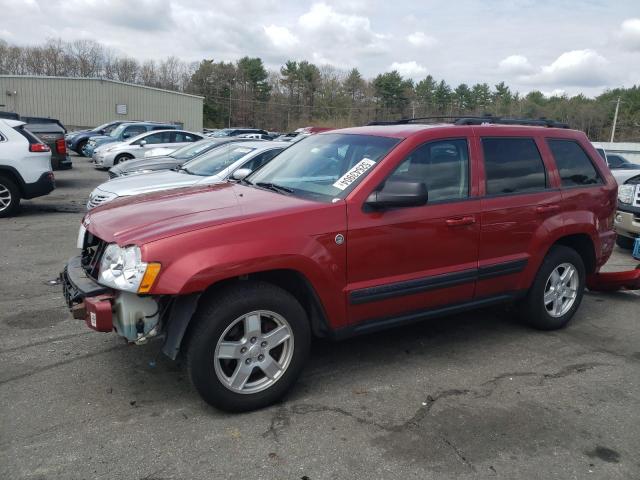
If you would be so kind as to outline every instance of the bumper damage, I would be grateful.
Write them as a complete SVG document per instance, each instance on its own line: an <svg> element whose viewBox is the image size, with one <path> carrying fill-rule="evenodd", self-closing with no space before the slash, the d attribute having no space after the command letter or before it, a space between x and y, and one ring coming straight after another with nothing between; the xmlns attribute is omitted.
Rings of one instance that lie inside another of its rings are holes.
<svg viewBox="0 0 640 480"><path fill-rule="evenodd" d="M618 272L597 273L587 277L587 289L594 291L610 292L620 290L640 290L640 264L633 270Z"/></svg>
<svg viewBox="0 0 640 480"><path fill-rule="evenodd" d="M82 267L80 257L73 257L69 261L60 275L64 296L74 318L84 320L88 327L99 332L109 332L114 331L131 342L142 343L154 336L158 335L160 328L160 314L158 302L154 298L115 290L102 286L89 277Z"/></svg>

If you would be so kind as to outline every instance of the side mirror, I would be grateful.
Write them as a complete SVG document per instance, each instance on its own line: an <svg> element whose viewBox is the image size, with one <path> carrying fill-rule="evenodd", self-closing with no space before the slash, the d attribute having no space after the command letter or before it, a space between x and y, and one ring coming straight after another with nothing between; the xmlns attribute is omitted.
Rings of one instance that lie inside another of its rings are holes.
<svg viewBox="0 0 640 480"><path fill-rule="evenodd" d="M102 129L97 132L101 135L105 135L105 133L106 133L104 129Z"/></svg>
<svg viewBox="0 0 640 480"><path fill-rule="evenodd" d="M142 140L139 142L139 146L142 147L144 147L147 143L147 141L146 140Z"/></svg>
<svg viewBox="0 0 640 480"><path fill-rule="evenodd" d="M401 181L387 181L380 190L372 192L367 199L364 206L377 210L396 207L409 207L425 205L428 201L428 194L426 186L423 182Z"/></svg>
<svg viewBox="0 0 640 480"><path fill-rule="evenodd" d="M248 168L241 168L236 170L232 173L231 177L233 180L240 181L247 177L248 175L252 173L252 170Z"/></svg>
<svg viewBox="0 0 640 480"><path fill-rule="evenodd" d="M126 132L122 134L122 138L124 139L127 139L131 137L131 134Z"/></svg>

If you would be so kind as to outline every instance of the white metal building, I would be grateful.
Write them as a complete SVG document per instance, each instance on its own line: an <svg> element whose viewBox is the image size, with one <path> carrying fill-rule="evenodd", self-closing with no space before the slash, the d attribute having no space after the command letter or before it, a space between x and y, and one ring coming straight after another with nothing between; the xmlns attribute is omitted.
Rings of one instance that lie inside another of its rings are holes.
<svg viewBox="0 0 640 480"><path fill-rule="evenodd" d="M179 123L187 130L200 131L203 125L203 97L106 79L38 76L0 75L0 111L15 112L24 116L36 116L57 118L69 129L92 127L114 120L134 120L167 121Z"/></svg>

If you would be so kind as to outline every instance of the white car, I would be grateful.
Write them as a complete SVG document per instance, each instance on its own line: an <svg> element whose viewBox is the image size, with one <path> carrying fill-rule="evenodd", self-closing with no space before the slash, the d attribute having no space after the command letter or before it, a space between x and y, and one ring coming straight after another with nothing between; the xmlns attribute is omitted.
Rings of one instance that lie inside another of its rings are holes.
<svg viewBox="0 0 640 480"><path fill-rule="evenodd" d="M160 147L173 147L177 148L183 145L184 143L198 141L204 137L200 134L182 130L156 130L143 133L125 141L108 144L99 147L94 151L92 159L96 168L108 168L121 162L135 158L142 158L148 149Z"/></svg>
<svg viewBox="0 0 640 480"><path fill-rule="evenodd" d="M19 206L21 198L29 199L48 194L55 188L54 178L51 166L51 155L50 148L34 135L24 128L25 122L14 120L6 120L0 119L0 217L6 217L15 213Z"/></svg>
<svg viewBox="0 0 640 480"><path fill-rule="evenodd" d="M147 149L144 154L144 158L147 158L161 156L165 156L172 153L178 149L178 148L182 148L181 144L180 146L175 146L170 147L166 146Z"/></svg>
<svg viewBox="0 0 640 480"><path fill-rule="evenodd" d="M232 143L219 147L184 164L178 170L165 170L115 178L100 185L93 190L87 203L88 210L122 197L197 185L204 185L225 182L236 170L245 169L247 174L267 163L281 151L288 147L289 143L277 142L249 141L240 143Z"/></svg>

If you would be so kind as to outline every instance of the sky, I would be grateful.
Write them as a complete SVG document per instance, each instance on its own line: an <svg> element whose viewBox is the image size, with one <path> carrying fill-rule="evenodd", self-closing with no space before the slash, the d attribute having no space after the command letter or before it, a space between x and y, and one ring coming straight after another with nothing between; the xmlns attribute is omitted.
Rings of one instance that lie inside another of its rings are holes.
<svg viewBox="0 0 640 480"><path fill-rule="evenodd" d="M52 37L66 40L93 39L121 54L141 60L160 59L173 55L187 61L198 61L205 58L232 62L246 55L261 57L269 69L278 69L288 59L307 60L320 65L327 64L346 70L356 66L367 79L394 69L417 82L429 74L450 84L487 82L493 84L503 80L515 91L523 93L538 89L547 94L584 94L591 97L611 88L640 84L640 0L411 0L407 1L351 0L333 1L245 0L0 0L0 38L10 43L25 45L39 44Z"/></svg>

